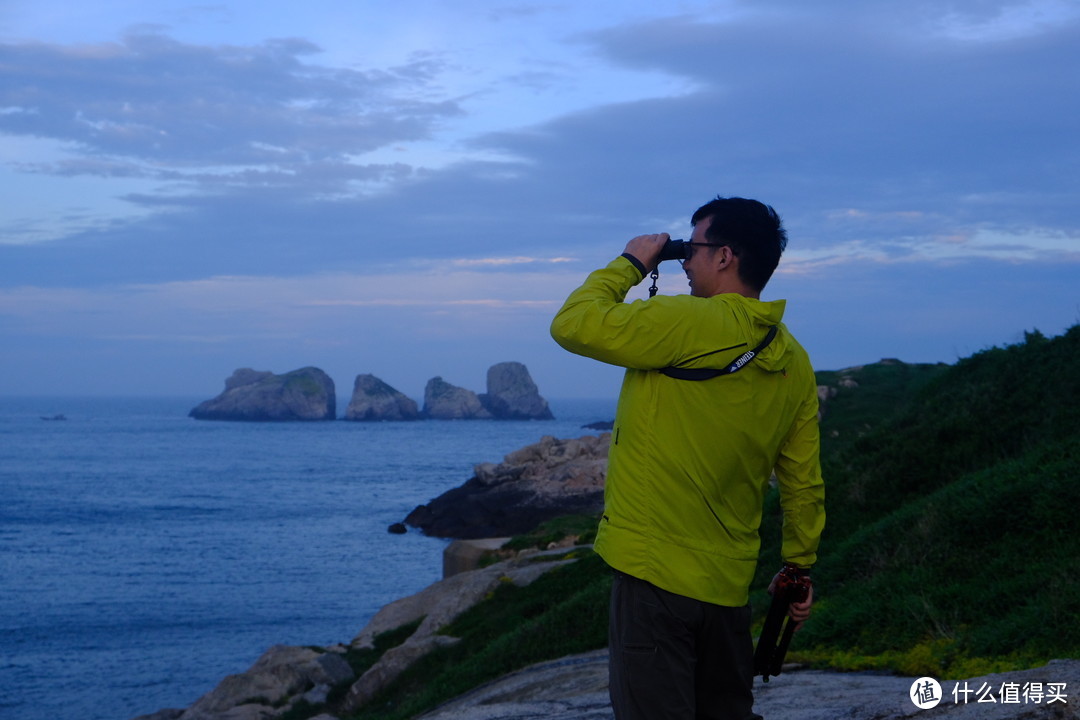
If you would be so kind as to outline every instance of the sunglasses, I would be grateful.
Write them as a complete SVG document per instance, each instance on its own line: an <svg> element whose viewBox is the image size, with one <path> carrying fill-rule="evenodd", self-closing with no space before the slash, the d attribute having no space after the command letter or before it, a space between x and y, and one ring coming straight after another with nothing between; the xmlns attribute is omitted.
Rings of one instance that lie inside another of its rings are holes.
<svg viewBox="0 0 1080 720"><path fill-rule="evenodd" d="M697 242L687 241L684 243L685 251L685 257L680 260L680 264L690 260L694 252L693 248L696 246L715 247L721 247L728 246L728 243ZM733 254L735 254L734 249L732 249Z"/></svg>

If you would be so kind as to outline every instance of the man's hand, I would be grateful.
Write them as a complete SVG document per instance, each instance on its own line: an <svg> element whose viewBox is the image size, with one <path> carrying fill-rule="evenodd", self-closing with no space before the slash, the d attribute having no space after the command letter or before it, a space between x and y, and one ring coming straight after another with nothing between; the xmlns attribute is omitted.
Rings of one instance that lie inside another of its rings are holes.
<svg viewBox="0 0 1080 720"><path fill-rule="evenodd" d="M624 252L633 256L646 268L647 274L656 269L660 252L664 245L671 237L668 233L653 234L637 236L628 242Z"/></svg>
<svg viewBox="0 0 1080 720"><path fill-rule="evenodd" d="M796 631L801 628L803 624L810 616L813 599L813 585L810 583L806 600L798 603L792 601L789 605L788 615L793 622L797 623L795 627ZM775 591L780 576L779 572L772 580L768 588L769 595L772 595Z"/></svg>

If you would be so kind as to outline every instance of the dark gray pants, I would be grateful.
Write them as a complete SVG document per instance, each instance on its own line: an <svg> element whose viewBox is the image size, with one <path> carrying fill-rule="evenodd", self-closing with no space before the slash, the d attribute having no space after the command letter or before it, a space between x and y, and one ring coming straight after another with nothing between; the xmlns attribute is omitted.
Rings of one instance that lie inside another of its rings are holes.
<svg viewBox="0 0 1080 720"><path fill-rule="evenodd" d="M749 606L734 608L706 603L665 591L637 578L616 571L611 596L609 637L610 649L610 693L616 720L750 720L761 717L752 712L753 656Z"/></svg>

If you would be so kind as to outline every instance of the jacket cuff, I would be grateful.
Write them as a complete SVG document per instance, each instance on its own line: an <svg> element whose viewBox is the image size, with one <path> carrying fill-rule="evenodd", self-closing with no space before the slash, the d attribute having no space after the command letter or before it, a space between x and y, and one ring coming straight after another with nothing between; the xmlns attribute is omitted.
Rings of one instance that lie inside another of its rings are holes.
<svg viewBox="0 0 1080 720"><path fill-rule="evenodd" d="M629 253L624 253L620 256L630 261L639 272L642 279L647 275L647 271L645 267L639 259Z"/></svg>

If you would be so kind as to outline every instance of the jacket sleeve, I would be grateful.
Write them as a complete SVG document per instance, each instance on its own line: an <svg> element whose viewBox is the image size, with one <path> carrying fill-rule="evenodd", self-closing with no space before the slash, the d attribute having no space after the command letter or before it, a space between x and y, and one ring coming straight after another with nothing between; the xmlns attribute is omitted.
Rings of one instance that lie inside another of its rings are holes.
<svg viewBox="0 0 1080 720"><path fill-rule="evenodd" d="M782 548L783 561L807 568L816 562L818 545L825 521L824 488L819 459L820 446L816 385L809 380L810 393L801 405L785 444L782 448L775 469L779 485L781 507L783 515Z"/></svg>
<svg viewBox="0 0 1080 720"><path fill-rule="evenodd" d="M681 345L671 339L679 333L680 315L671 305L674 298L667 297L624 303L626 293L643 279L642 271L625 257L620 256L603 268L591 273L582 286L571 293L551 324L551 336L564 348L574 353L619 366L638 369L654 369L670 366L676 359L676 349Z"/></svg>

